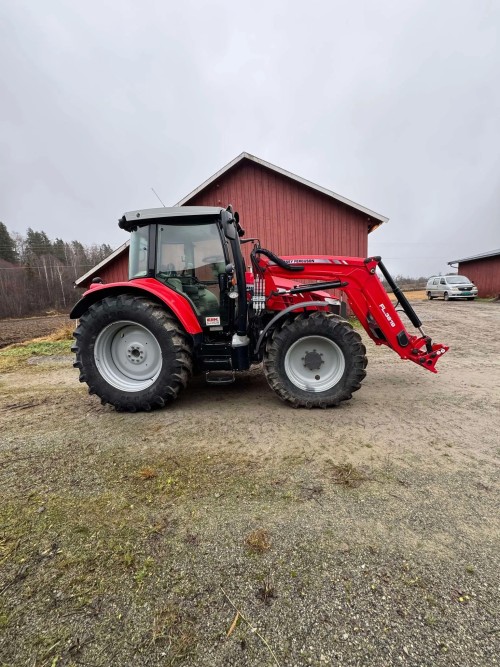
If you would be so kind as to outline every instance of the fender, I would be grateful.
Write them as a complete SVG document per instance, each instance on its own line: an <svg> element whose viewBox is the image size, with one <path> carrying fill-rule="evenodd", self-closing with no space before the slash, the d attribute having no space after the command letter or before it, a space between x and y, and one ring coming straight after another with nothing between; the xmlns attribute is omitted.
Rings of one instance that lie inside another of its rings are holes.
<svg viewBox="0 0 500 667"><path fill-rule="evenodd" d="M328 310L328 305L323 301L307 301L294 304L280 311L268 323L262 331L256 344L254 352L257 354L267 333L276 323L290 312L307 307L322 308Z"/></svg>
<svg viewBox="0 0 500 667"><path fill-rule="evenodd" d="M187 332L192 335L202 333L202 329L191 304L187 298L152 278L141 278L132 281L93 285L74 306L69 316L72 319L78 319L93 304L109 296L117 296L121 294L127 294L153 297L153 300L169 308L179 321Z"/></svg>

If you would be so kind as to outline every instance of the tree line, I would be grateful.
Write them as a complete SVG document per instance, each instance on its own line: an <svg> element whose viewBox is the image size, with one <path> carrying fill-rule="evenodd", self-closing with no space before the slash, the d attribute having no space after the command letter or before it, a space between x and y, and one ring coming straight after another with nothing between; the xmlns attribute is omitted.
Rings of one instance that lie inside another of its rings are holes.
<svg viewBox="0 0 500 667"><path fill-rule="evenodd" d="M43 314L50 311L68 312L78 296L73 287L74 281L104 259L113 251L108 244L94 245L85 245L78 241L66 242L59 238L52 241L44 231L38 231L28 228L26 234L10 233L4 223L0 222L0 318Z"/></svg>

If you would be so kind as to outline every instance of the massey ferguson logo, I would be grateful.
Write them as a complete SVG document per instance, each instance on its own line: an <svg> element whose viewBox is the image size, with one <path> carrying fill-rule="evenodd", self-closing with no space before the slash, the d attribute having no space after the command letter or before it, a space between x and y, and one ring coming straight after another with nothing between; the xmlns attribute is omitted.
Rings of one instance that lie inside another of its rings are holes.
<svg viewBox="0 0 500 667"><path fill-rule="evenodd" d="M391 327L393 328L397 327L395 323L388 312L386 310L384 304L379 304L379 306L383 314L386 318L390 324Z"/></svg>

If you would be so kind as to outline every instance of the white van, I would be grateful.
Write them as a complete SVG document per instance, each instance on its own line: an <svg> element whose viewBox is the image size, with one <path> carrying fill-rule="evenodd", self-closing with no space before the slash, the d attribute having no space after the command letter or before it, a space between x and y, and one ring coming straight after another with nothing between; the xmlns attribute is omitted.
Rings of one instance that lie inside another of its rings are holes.
<svg viewBox="0 0 500 667"><path fill-rule="evenodd" d="M465 276L454 274L455 275L437 276L432 277L428 280L426 288L427 298L430 300L434 298L443 297L445 301L458 298L461 299L474 300L478 293L477 287Z"/></svg>

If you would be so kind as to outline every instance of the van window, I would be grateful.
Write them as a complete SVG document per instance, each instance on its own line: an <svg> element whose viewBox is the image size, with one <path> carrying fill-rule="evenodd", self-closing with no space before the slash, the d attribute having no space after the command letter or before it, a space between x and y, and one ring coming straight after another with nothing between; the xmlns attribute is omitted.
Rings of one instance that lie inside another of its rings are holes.
<svg viewBox="0 0 500 667"><path fill-rule="evenodd" d="M432 284L435 285L439 284L438 283L438 280L440 279L436 278L434 279Z"/></svg>
<svg viewBox="0 0 500 667"><path fill-rule="evenodd" d="M440 283L440 284L445 285L446 285L446 281L445 278L441 278Z"/></svg>

